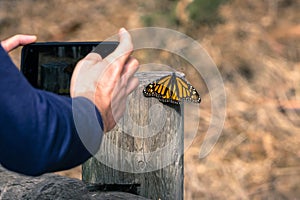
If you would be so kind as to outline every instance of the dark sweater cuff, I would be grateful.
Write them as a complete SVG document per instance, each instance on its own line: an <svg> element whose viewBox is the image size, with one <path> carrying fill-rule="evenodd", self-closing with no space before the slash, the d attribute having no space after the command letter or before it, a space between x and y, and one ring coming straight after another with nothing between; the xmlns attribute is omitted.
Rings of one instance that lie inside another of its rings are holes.
<svg viewBox="0 0 300 200"><path fill-rule="evenodd" d="M102 140L103 132L103 123L102 119L101 114L94 104L89 100L87 98L81 97L77 97L72 99L72 104L73 116L76 129L79 136L82 142L85 147L92 155L96 154L99 149Z"/></svg>

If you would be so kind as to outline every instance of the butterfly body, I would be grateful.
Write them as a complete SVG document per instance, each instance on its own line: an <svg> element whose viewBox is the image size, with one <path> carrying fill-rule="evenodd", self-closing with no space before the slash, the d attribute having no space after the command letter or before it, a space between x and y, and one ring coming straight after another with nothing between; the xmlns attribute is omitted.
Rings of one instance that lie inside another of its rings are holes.
<svg viewBox="0 0 300 200"><path fill-rule="evenodd" d="M179 104L183 101L188 101L196 103L200 103L202 101L201 100L200 96L194 87L185 80L174 73L171 74L163 77L147 85L143 91L144 96L149 97L154 97L158 98L159 101L167 103Z"/></svg>

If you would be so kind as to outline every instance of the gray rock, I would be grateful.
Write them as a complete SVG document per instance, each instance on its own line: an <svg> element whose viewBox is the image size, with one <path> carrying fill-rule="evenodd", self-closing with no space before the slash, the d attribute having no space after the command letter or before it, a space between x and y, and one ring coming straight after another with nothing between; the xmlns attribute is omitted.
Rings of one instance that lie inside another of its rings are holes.
<svg viewBox="0 0 300 200"><path fill-rule="evenodd" d="M100 200L104 199L108 200L113 199L121 200L126 199L132 199L143 200L147 198L123 192L110 192L96 191L90 192L87 188L85 183L77 179L69 178L54 174L45 174L41 176L35 177L21 175L17 173L11 172L5 169L0 167L0 200L18 200L22 199L29 200L46 200L52 199L59 200L63 199L82 200L80 199L89 200Z"/></svg>

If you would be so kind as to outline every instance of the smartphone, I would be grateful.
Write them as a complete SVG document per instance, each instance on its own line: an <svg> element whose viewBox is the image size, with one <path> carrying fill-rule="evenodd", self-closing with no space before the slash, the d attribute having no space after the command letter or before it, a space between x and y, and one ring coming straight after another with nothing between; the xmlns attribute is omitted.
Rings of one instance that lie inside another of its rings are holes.
<svg viewBox="0 0 300 200"><path fill-rule="evenodd" d="M33 87L63 95L69 96L70 92L70 82L73 71L78 61L84 57L89 53L93 51L100 54L104 58L115 50L119 43L111 41L113 42L51 42L35 43L26 45L22 48L21 59L21 71Z"/></svg>

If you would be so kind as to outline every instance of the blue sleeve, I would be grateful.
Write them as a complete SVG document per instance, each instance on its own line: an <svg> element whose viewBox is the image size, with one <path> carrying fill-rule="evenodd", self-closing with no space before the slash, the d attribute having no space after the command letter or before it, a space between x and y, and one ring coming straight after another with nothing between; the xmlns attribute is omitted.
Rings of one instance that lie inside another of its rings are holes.
<svg viewBox="0 0 300 200"><path fill-rule="evenodd" d="M103 126L100 114L92 102L87 99L82 97L76 98L63 97L52 93L33 88L15 66L0 44L0 157L1 165L11 170L28 175L39 175L43 173L68 169L82 163L91 157L99 148L101 142Z"/></svg>

